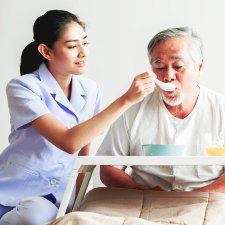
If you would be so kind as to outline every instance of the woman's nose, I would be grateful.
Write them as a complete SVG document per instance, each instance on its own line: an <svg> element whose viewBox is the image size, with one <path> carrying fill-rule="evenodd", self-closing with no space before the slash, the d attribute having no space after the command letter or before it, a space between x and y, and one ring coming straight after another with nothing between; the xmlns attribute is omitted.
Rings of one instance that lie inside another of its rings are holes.
<svg viewBox="0 0 225 225"><path fill-rule="evenodd" d="M80 46L79 50L78 55L79 58L83 58L83 57L87 56L87 48L83 46Z"/></svg>

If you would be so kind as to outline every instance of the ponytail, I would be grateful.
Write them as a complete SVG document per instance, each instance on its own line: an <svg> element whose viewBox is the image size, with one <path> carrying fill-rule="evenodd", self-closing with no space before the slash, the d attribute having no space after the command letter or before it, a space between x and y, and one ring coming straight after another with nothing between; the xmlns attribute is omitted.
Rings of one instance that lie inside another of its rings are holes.
<svg viewBox="0 0 225 225"><path fill-rule="evenodd" d="M22 53L21 57L20 70L21 76L25 74L31 73L39 68L40 64L45 61L44 57L40 54L37 48L38 48L38 43L37 45L36 41L33 41L25 47Z"/></svg>
<svg viewBox="0 0 225 225"><path fill-rule="evenodd" d="M45 62L47 66L48 61L39 53L38 48L38 44L45 44L48 48L52 49L54 44L61 36L63 32L65 27L68 23L74 22L78 23L85 31L85 27L84 23L79 20L77 16L69 12L62 10L50 10L43 15L37 18L33 26L33 37L35 41L26 46L23 51L21 57L20 71L21 75L28 74L26 73L31 73L39 68L40 64L43 62Z"/></svg>

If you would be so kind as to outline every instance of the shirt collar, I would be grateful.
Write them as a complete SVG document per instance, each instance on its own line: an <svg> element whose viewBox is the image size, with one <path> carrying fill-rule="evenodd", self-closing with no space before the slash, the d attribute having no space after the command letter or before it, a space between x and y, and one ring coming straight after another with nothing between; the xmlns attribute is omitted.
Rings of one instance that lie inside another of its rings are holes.
<svg viewBox="0 0 225 225"><path fill-rule="evenodd" d="M75 75L73 75L72 80L72 89L70 102L67 98L59 85L53 76L50 72L45 64L46 63L42 63L38 69L38 73L40 77L41 83L42 81L47 88L54 99L59 103L68 109L74 114L77 115L81 110L85 104L86 102L86 93L85 88L79 81Z"/></svg>

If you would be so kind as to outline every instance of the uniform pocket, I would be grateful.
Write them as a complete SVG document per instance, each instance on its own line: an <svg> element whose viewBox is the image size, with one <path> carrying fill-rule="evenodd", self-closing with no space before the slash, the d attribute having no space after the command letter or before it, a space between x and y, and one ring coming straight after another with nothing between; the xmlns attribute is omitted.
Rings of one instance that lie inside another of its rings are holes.
<svg viewBox="0 0 225 225"><path fill-rule="evenodd" d="M1 171L0 172L0 182L1 192L0 194L1 204L5 205L12 206L16 205L20 199L27 195L33 194L37 189L37 184L42 185L40 181L40 179L39 172L32 169L28 167L24 166L22 162L15 162L14 160L10 159L4 164ZM35 186L33 181L37 181Z"/></svg>
<svg viewBox="0 0 225 225"><path fill-rule="evenodd" d="M38 176L40 175L39 171L37 171L31 168L31 166L27 166L26 162L25 162L18 160L14 161L16 160L9 160L7 168L7 171L11 174L15 174L19 175L20 174Z"/></svg>

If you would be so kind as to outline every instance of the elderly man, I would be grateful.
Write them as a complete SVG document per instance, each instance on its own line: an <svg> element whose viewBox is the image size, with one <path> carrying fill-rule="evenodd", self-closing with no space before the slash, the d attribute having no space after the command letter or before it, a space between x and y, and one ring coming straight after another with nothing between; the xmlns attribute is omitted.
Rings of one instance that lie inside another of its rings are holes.
<svg viewBox="0 0 225 225"><path fill-rule="evenodd" d="M181 28L167 29L155 35L148 45L148 53L151 66L158 79L164 82L176 84L176 89L173 91L163 91L157 84L155 91L148 96L142 101L132 107L119 118L110 128L97 154L98 155L123 156L139 156L143 155L141 146L144 144L180 144L185 145L185 155L197 155L201 154L201 147L204 145L215 146L222 145L225 139L225 97L202 86L197 83L201 73L203 64L202 43L198 36L190 27ZM225 193L225 179L223 166L133 166L131 177L125 171L126 167L101 166L101 180L107 186L114 187L118 187L172 191L176 190L191 191L214 192L221 192Z"/></svg>

